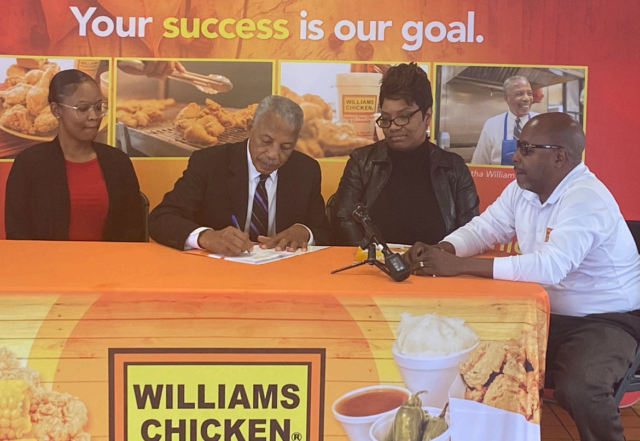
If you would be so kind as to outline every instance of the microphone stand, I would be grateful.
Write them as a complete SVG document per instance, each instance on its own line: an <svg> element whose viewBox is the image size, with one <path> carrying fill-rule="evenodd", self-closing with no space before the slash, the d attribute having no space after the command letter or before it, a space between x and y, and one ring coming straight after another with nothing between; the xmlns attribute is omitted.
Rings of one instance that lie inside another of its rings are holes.
<svg viewBox="0 0 640 441"><path fill-rule="evenodd" d="M368 257L364 260L360 262L355 262L347 266L331 271L331 274L334 274L343 271L361 266L366 264L370 265L375 266L390 276L391 276L389 271L384 264L377 260L376 254L377 252L377 242L370 237L363 240L361 244L362 249L368 248Z"/></svg>
<svg viewBox="0 0 640 441"><path fill-rule="evenodd" d="M370 219L367 208L359 205L353 213L353 217L364 226L365 234L363 240L359 242L360 249L368 249L368 255L367 259L361 262L356 262L342 268L332 271L331 274L358 267L367 264L377 267L395 281L398 282L402 281L409 277L410 273L409 268L400 255L391 251L382 237L380 232ZM382 252L385 258L384 264L377 260L376 255L378 245L382 246Z"/></svg>

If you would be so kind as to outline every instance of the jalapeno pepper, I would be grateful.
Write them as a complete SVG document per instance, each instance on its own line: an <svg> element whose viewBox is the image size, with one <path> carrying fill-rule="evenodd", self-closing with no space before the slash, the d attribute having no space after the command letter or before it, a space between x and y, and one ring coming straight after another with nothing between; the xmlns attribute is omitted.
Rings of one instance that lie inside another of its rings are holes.
<svg viewBox="0 0 640 441"><path fill-rule="evenodd" d="M421 441L431 441L443 434L448 428L447 424L444 417L448 406L448 403L447 403L439 416L434 417L426 416L426 423L422 437Z"/></svg>
<svg viewBox="0 0 640 441"><path fill-rule="evenodd" d="M397 412L390 431L387 440L398 441L421 441L422 437L424 413L422 409L422 403L418 395L428 391L419 391L412 395L407 402L400 406Z"/></svg>

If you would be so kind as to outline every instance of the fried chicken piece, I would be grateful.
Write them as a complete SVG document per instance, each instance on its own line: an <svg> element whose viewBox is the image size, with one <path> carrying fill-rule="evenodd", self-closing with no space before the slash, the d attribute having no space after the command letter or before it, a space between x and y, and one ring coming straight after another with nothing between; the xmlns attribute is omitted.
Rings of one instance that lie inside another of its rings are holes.
<svg viewBox="0 0 640 441"><path fill-rule="evenodd" d="M314 123L317 129L317 138L324 151L327 156L342 156L350 154L354 149L368 145L374 142L370 139L357 136L353 128L350 124L336 123L321 119L316 119L311 123Z"/></svg>
<svg viewBox="0 0 640 441"><path fill-rule="evenodd" d="M30 91L33 86L21 83L11 88L6 90L2 95L4 102L4 107L8 108L14 105L20 104L25 105L28 92Z"/></svg>
<svg viewBox="0 0 640 441"><path fill-rule="evenodd" d="M40 113L36 118L34 122L34 127L37 132L42 133L47 133L57 128L58 126L58 121L52 113L50 107L51 106L46 106Z"/></svg>
<svg viewBox="0 0 640 441"><path fill-rule="evenodd" d="M223 133L225 129L219 121L216 116L212 115L207 115L197 120L196 123L204 127L210 136L217 137Z"/></svg>
<svg viewBox="0 0 640 441"><path fill-rule="evenodd" d="M319 106L322 110L324 119L331 121L332 117L332 112L330 107L320 96L308 93L301 96L303 102L313 103Z"/></svg>
<svg viewBox="0 0 640 441"><path fill-rule="evenodd" d="M472 351L471 351L467 360L459 365L458 370L462 375L467 385L473 388L480 389L488 382L492 374L500 372L506 353L504 341L483 341Z"/></svg>
<svg viewBox="0 0 640 441"><path fill-rule="evenodd" d="M183 120L178 120L174 121L174 126L178 132L184 135L184 133L188 127L189 127L194 124L196 124L196 119L181 119Z"/></svg>
<svg viewBox="0 0 640 441"><path fill-rule="evenodd" d="M54 75L60 71L60 68L58 64L54 62L44 62L40 68L43 72L49 69L53 70Z"/></svg>
<svg viewBox="0 0 640 441"><path fill-rule="evenodd" d="M6 74L7 78L10 77L17 77L21 78L25 76L29 70L29 69L22 67L21 67L16 64L12 64L7 70Z"/></svg>
<svg viewBox="0 0 640 441"><path fill-rule="evenodd" d="M540 414L539 407L540 409L541 391L540 384L538 380L538 375L534 372L528 372L526 375L526 383L527 401L525 405L525 410L527 419L537 424L540 424Z"/></svg>
<svg viewBox="0 0 640 441"><path fill-rule="evenodd" d="M4 112L0 118L0 125L1 125L9 129L32 135L35 134L35 129L33 123L25 106L20 104L17 104L4 111Z"/></svg>
<svg viewBox="0 0 640 441"><path fill-rule="evenodd" d="M301 138L297 141L295 149L313 158L320 158L324 157L324 152L322 148L319 144L316 139L310 138Z"/></svg>
<svg viewBox="0 0 640 441"><path fill-rule="evenodd" d="M236 125L236 120L233 114L222 108L220 104L208 98L204 100L206 104L197 117L202 117L208 115L212 115L216 116L219 122L226 128L232 127Z"/></svg>
<svg viewBox="0 0 640 441"><path fill-rule="evenodd" d="M285 97L290 99L298 104L299 104L303 101L301 97L296 93L287 87L285 86L281 86L281 95Z"/></svg>
<svg viewBox="0 0 640 441"><path fill-rule="evenodd" d="M212 100L212 99L207 98L205 99L206 111L210 114L214 114L222 110L222 106L218 103Z"/></svg>
<svg viewBox="0 0 640 441"><path fill-rule="evenodd" d="M467 388L465 391L464 398L468 400L472 400L477 402L482 403L484 397L487 391L487 387L482 387L484 388L477 389L471 388Z"/></svg>
<svg viewBox="0 0 640 441"><path fill-rule="evenodd" d="M538 372L540 367L538 345L538 340L536 335L532 332L523 332L522 337L521 335L522 344L524 348L524 352L527 360L532 367L533 371Z"/></svg>
<svg viewBox="0 0 640 441"><path fill-rule="evenodd" d="M44 74L44 71L39 69L35 69L31 70L24 76L23 81L24 83L33 85L37 84Z"/></svg>
<svg viewBox="0 0 640 441"><path fill-rule="evenodd" d="M526 360L524 347L517 341L513 339L510 339L505 347L506 352L504 365L502 369L502 373L510 376L516 381L524 384L526 376L525 363Z"/></svg>
<svg viewBox="0 0 640 441"><path fill-rule="evenodd" d="M217 138L209 135L204 127L196 123L192 123L194 124L189 125L184 132L184 136L186 141L194 144L210 146L216 145L218 142Z"/></svg>
<svg viewBox="0 0 640 441"><path fill-rule="evenodd" d="M258 104L251 104L246 108L238 111L232 114L235 120L237 126L243 128L244 130L248 130L249 123L253 120L253 117Z"/></svg>
<svg viewBox="0 0 640 441"><path fill-rule="evenodd" d="M54 73L53 69L48 69L41 77L39 81L27 92L26 99L27 109L32 116L37 116L48 104L49 85Z"/></svg>
<svg viewBox="0 0 640 441"><path fill-rule="evenodd" d="M216 114L216 116L223 127L228 128L232 127L236 125L236 120L233 113L227 111L223 109Z"/></svg>
<svg viewBox="0 0 640 441"><path fill-rule="evenodd" d="M498 375L488 388L483 400L484 404L500 409L521 414L527 417L527 413L525 409L527 402L527 394L524 390L520 388L520 383L509 376L503 375Z"/></svg>
<svg viewBox="0 0 640 441"><path fill-rule="evenodd" d="M134 113L133 113L132 117L137 121L138 125L144 127L148 125L150 121L150 118L148 114L141 110L139 110Z"/></svg>
<svg viewBox="0 0 640 441"><path fill-rule="evenodd" d="M130 113L134 113L139 110L143 110L151 112L155 110L164 110L167 106L175 103L175 101L172 97L167 99L159 100L155 99L145 100L135 100L121 101L117 103L116 110L124 110Z"/></svg>
<svg viewBox="0 0 640 441"><path fill-rule="evenodd" d="M303 102L299 104L303 111L304 117L304 123L307 123L316 118L324 119L323 112L322 108L318 105L314 103L307 102Z"/></svg>
<svg viewBox="0 0 640 441"><path fill-rule="evenodd" d="M128 112L124 110L117 110L116 113L116 118L117 122L120 122L128 126L133 128L137 127L138 123L137 119L133 116L133 114Z"/></svg>
<svg viewBox="0 0 640 441"><path fill-rule="evenodd" d="M25 77L20 77L14 76L12 77L7 77L4 82L5 85L9 88L13 87L19 84L23 83L23 78Z"/></svg>
<svg viewBox="0 0 640 441"><path fill-rule="evenodd" d="M181 109L175 118L175 122L176 121L187 119L193 119L197 118L201 110L199 105L195 103L191 103L182 109Z"/></svg>
<svg viewBox="0 0 640 441"><path fill-rule="evenodd" d="M48 391L40 388L34 395L32 399L30 412L33 425L33 433L39 440L58 441L68 441L80 436L88 420L86 407L78 398L74 397L67 393L62 393L55 391Z"/></svg>

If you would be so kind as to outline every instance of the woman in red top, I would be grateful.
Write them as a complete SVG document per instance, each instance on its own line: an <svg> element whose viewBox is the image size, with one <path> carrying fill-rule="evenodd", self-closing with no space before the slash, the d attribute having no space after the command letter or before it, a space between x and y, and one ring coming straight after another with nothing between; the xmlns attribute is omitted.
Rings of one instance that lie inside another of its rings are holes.
<svg viewBox="0 0 640 441"><path fill-rule="evenodd" d="M102 101L100 89L90 76L78 70L66 70L58 73L52 79L49 90L49 100L52 113L59 121L59 134L53 141L31 147L23 152L15 159L7 181L5 207L5 227L7 239L48 240L121 241L144 241L144 212L137 179L131 162L126 154L114 148L94 141L102 119L107 114L107 107Z"/></svg>

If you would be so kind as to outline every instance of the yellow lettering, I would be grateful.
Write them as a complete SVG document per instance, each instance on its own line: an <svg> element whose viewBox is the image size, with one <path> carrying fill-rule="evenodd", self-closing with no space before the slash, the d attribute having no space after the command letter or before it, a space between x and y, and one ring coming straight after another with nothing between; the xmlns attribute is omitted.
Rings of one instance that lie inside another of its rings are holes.
<svg viewBox="0 0 640 441"><path fill-rule="evenodd" d="M188 31L188 19L182 17L181 22L181 36L184 38L199 38L200 34L200 18L193 18L193 27L192 31Z"/></svg>
<svg viewBox="0 0 640 441"><path fill-rule="evenodd" d="M273 35L273 31L270 26L272 22L272 20L268 19L262 19L257 22L257 27L259 32L257 36L258 39L262 39L265 40L271 38Z"/></svg>
<svg viewBox="0 0 640 441"><path fill-rule="evenodd" d="M288 24L288 20L280 19L274 21L274 29L276 32L273 38L277 40L282 40L288 38L290 33L286 26Z"/></svg>
<svg viewBox="0 0 640 441"><path fill-rule="evenodd" d="M176 25L178 21L178 18L173 17L169 17L164 20L163 25L166 30L163 35L164 37L169 38L174 38L178 36L179 34L179 29Z"/></svg>
<svg viewBox="0 0 640 441"><path fill-rule="evenodd" d="M227 31L226 28L229 25L233 25L236 21L237 20L231 18L227 18L220 21L219 30L220 35L224 38L229 39L235 38L236 36L235 34Z"/></svg>
<svg viewBox="0 0 640 441"><path fill-rule="evenodd" d="M209 28L210 25L214 25L218 23L218 19L214 18L207 18L209 19L205 19L202 23L201 28L202 35L208 38L217 38L218 34L214 31L210 31Z"/></svg>
<svg viewBox="0 0 640 441"><path fill-rule="evenodd" d="M237 22L236 29L238 36L242 39L248 39L253 38L255 34L252 32L256 30L256 23L251 19L242 19Z"/></svg>

